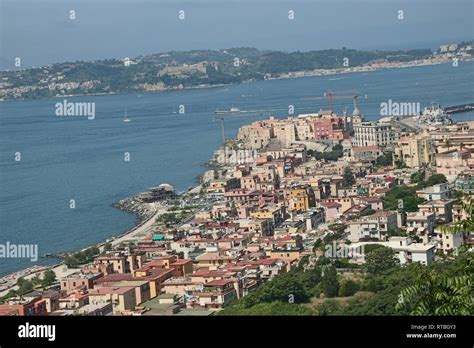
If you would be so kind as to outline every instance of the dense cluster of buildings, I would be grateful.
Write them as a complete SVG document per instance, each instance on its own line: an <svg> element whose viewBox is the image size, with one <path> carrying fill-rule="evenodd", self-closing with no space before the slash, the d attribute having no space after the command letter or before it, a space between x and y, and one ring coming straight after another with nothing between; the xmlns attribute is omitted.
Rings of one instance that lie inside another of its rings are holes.
<svg viewBox="0 0 474 348"><path fill-rule="evenodd" d="M455 198L454 192L473 194L474 187L474 123L450 125L413 133L392 123L366 122L355 104L354 113L340 116L325 111L282 119L271 118L242 127L232 145L238 151L254 150L251 161L242 156L239 164L223 158L213 177L202 184L201 195L214 197L211 206L194 209L190 217L174 224L156 223L147 235L103 253L92 262L59 280L60 289L32 292L0 305L0 313L22 315L110 315L208 315L227 306L273 278L290 270L304 255L315 256L313 246L317 241L342 229L337 242L360 247L370 244L380 244L393 249L401 264L419 262L425 265L433 261L438 253L450 254L462 244L472 242L472 231L447 232L441 227L467 218L467 214ZM395 210L384 209L384 197L399 184L412 185L413 174L421 172L427 177L436 173L445 175L448 181L416 190L416 196L425 199L415 212L405 212L402 201ZM337 145L343 148L336 160L316 159L308 150L330 152ZM393 153L393 164L375 165L388 151ZM161 197L167 189L162 187L153 191ZM364 263L364 257L349 261ZM352 180L347 179L349 168ZM144 199L149 200L153 197L149 194Z"/></svg>

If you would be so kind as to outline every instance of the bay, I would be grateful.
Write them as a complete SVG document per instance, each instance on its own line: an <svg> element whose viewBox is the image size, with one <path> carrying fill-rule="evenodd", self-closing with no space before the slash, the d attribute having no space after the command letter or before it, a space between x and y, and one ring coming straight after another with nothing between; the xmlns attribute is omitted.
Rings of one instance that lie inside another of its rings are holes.
<svg viewBox="0 0 474 348"><path fill-rule="evenodd" d="M222 87L151 93L136 93L101 96L65 97L69 102L95 102L95 120L89 120L85 117L59 117L55 115L55 104L63 99L4 102L0 104L0 243L38 244L39 254L72 251L91 245L124 232L137 223L136 217L113 208L112 204L125 197L136 194L163 182L171 183L181 192L196 183L196 177L206 170L201 166L221 144L220 121L212 118L214 110L237 107L243 110L275 110L270 113L279 117L286 117L289 105L294 105L296 114L328 109L328 100L308 100L303 98L321 96L329 89L340 95L357 93L361 96L359 106L368 120L380 119L380 102L419 102L422 108L434 102L445 106L474 102L474 62L461 62L457 68L449 64L401 69L389 69L372 72L256 82ZM231 117L225 120L226 137L235 137L239 127L260 118L269 117L267 112L260 116ZM29 259L0 259L0 276L33 265ZM352 112L351 99L334 99L334 110L340 114L345 106ZM474 120L474 112L455 115L457 121ZM130 123L121 120L126 109ZM130 162L124 161L125 152L130 153ZM77 206L74 210L69 207L72 198ZM15 161L15 153L21 153L21 161ZM180 106L184 107L185 114L179 114ZM48 260L38 260L38 264L44 263Z"/></svg>

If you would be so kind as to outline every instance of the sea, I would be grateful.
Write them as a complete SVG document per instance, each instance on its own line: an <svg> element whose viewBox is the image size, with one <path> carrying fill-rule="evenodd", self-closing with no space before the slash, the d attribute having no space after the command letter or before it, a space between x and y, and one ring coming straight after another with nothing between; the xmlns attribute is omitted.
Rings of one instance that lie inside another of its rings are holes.
<svg viewBox="0 0 474 348"><path fill-rule="evenodd" d="M43 100L7 101L0 104L0 244L38 244L38 254L76 251L125 232L139 222L135 216L112 207L113 203L164 182L174 185L178 191L184 191L197 183L197 177L207 169L202 166L222 144L220 119L215 117L214 110L234 107L243 110L259 110L253 114L225 118L225 133L227 138L235 137L240 126L269 116L286 117L291 104L297 114L329 109L329 100L321 97L330 89L334 94L333 109L340 114L344 108L352 112L351 95L359 94L359 109L368 120L380 119L381 103L388 102L420 103L422 108L433 103L448 106L474 102L474 62L461 62L457 67L447 64L326 76L253 82L220 87L161 92L53 98ZM94 103L95 118L56 115L57 103L64 103L64 98L68 102ZM33 262L27 258L2 258L0 262L0 276L37 264L47 264L58 260L43 259ZM455 114L455 121L474 120L474 112ZM125 111L131 122L123 122Z"/></svg>

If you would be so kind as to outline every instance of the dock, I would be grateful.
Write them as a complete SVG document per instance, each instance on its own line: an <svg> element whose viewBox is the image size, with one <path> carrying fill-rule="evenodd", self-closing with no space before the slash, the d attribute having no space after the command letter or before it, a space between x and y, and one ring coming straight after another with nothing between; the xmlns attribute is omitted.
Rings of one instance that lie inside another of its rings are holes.
<svg viewBox="0 0 474 348"><path fill-rule="evenodd" d="M470 103L466 104L452 106L444 107L443 110L449 114L460 113L467 112L473 110L474 110L474 103Z"/></svg>

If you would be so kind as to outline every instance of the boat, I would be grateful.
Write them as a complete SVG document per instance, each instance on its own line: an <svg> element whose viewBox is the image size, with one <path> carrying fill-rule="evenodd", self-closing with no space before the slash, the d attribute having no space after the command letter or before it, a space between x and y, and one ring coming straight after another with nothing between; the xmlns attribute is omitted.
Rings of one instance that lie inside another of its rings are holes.
<svg viewBox="0 0 474 348"><path fill-rule="evenodd" d="M217 110L216 109L215 114L225 114L240 113L241 111L240 109L235 107L231 107L230 109L226 110Z"/></svg>
<svg viewBox="0 0 474 348"><path fill-rule="evenodd" d="M127 111L126 109L125 114L123 118L123 122L130 122L131 121L127 116Z"/></svg>

